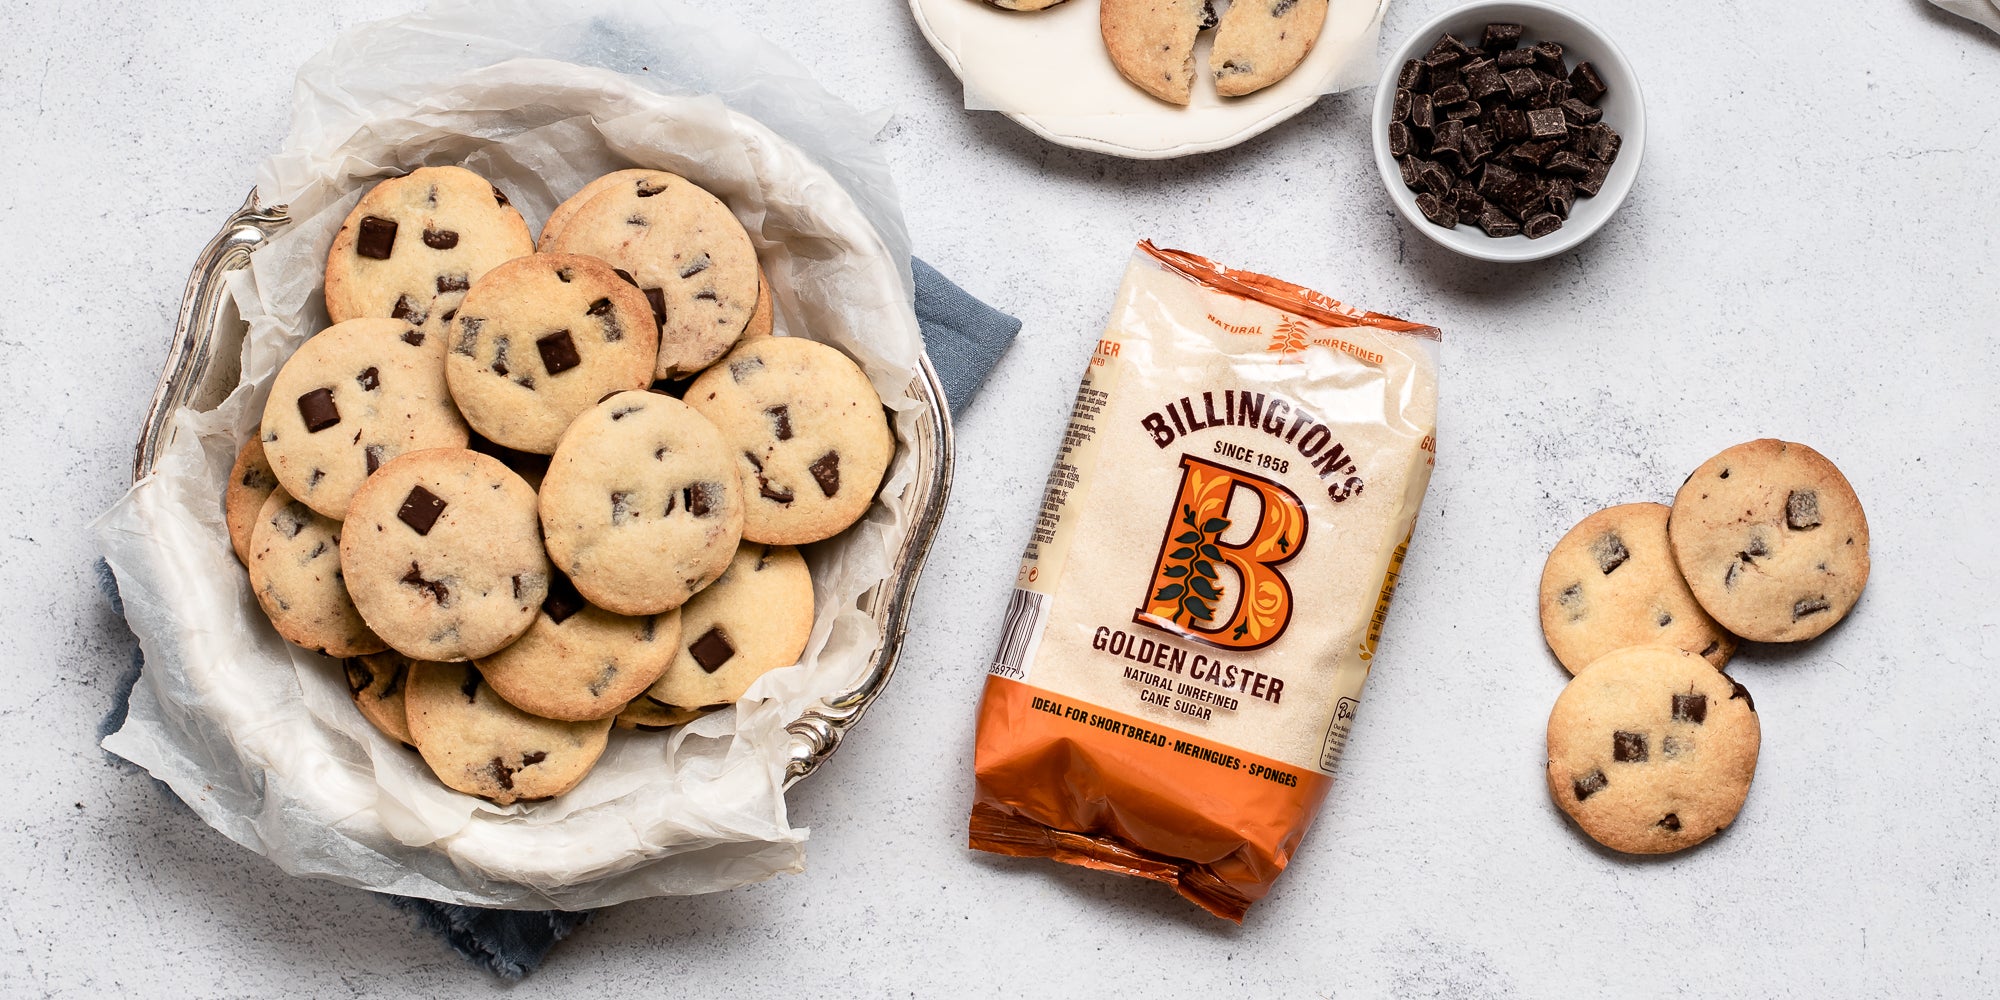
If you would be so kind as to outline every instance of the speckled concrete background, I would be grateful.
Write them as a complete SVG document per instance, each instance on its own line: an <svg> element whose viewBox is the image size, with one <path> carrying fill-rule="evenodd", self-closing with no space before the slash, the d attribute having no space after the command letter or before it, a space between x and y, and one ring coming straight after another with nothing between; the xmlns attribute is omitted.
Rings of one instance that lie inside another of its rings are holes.
<svg viewBox="0 0 2000 1000"><path fill-rule="evenodd" d="M2000 360L2000 41L1913 0L1823 5L1606 0L1590 10L1638 63L1652 128L1639 185L1619 218L1580 251L1537 265L1500 268L1452 258L1403 227L1381 193L1365 142L1366 94L1335 98L1237 150L1158 165L1055 149L994 114L971 114L896 0L743 0L740 14L858 106L895 110L883 138L919 251L965 286L1025 319L1021 341L961 424L958 483L896 682L835 762L793 794L796 817L814 828L808 873L725 895L630 904L600 916L514 995L709 995L1972 996L2000 991L1995 825L2000 822L2000 619L1992 602ZM1154 886L1078 870L971 855L962 847L973 703L1070 394L1134 239L1145 236L1312 285L1352 302L1436 323L1448 333L1440 466L1339 783L1292 869L1242 929L1217 922ZM0 717L11 779L0 836L0 995L484 995L500 989L388 906L358 891L287 878L106 761L93 736L133 644L97 595L83 525L120 493L189 263L285 131L291 73L342 26L408 9L401 1L93 4L53 1L0 8L0 384L7 473L0 480ZM1732 671L1755 692L1766 735L1758 782L1736 827L1687 855L1641 862L1595 850L1547 803L1540 776L1542 725L1565 676L1539 643L1533 595L1543 553L1570 523L1601 504L1668 497L1686 471L1721 446L1764 434L1811 442L1844 467L1868 507L1875 578L1853 618L1804 649L1751 649ZM1398 0L1384 44L1446 5Z"/></svg>

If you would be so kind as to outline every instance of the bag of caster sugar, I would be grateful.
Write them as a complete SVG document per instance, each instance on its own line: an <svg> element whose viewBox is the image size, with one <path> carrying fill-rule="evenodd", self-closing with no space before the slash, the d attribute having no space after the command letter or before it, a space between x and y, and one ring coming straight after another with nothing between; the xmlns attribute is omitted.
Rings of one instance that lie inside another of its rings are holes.
<svg viewBox="0 0 2000 1000"><path fill-rule="evenodd" d="M1356 710L1434 460L1438 332L1433 328L1351 308L1311 290L1141 242L1082 380L988 674L979 719L970 846L1007 855L1036 856L1163 881L1216 915L1240 921L1287 864L1328 790Z"/></svg>

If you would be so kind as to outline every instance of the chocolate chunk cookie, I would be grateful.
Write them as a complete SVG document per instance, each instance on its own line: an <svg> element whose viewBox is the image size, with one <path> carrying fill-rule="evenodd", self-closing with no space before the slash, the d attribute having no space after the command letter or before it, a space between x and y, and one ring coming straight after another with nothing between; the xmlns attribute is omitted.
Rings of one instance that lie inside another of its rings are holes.
<svg viewBox="0 0 2000 1000"><path fill-rule="evenodd" d="M407 721L405 692L411 659L390 649L384 652L349 658L344 663L346 676L358 710L363 717L386 736L410 747L415 747Z"/></svg>
<svg viewBox="0 0 2000 1000"><path fill-rule="evenodd" d="M351 497L369 475L397 456L420 449L464 447L469 430L451 399L444 377L442 342L397 319L360 319L338 324L305 341L278 372L260 425L264 450L277 480L293 495L327 517L344 520Z"/></svg>
<svg viewBox="0 0 2000 1000"><path fill-rule="evenodd" d="M337 658L383 651L386 643L367 626L343 583L342 523L318 514L280 488L274 489L256 518L251 535L248 570L253 593L277 632L290 643Z"/></svg>
<svg viewBox="0 0 2000 1000"><path fill-rule="evenodd" d="M629 391L612 395L574 420L552 457L541 488L541 520L550 558L591 604L622 615L651 615L679 607L726 569L744 528L744 499L732 452L714 425L680 401L657 392Z"/></svg>
<svg viewBox="0 0 2000 1000"><path fill-rule="evenodd" d="M1697 655L1671 646L1635 646L1609 653L1579 671L1560 696L1549 719L1547 781L1552 799L1591 837L1611 849L1640 854L1670 853L1701 843L1730 824L1740 810L1754 775L1760 743L1760 725L1749 693Z"/></svg>
<svg viewBox="0 0 2000 1000"><path fill-rule="evenodd" d="M617 728L649 732L658 732L692 721L707 713L699 711L670 708L642 695L625 706L613 720Z"/></svg>
<svg viewBox="0 0 2000 1000"><path fill-rule="evenodd" d="M581 721L614 716L658 679L672 660L679 645L680 610L629 618L590 605L560 573L552 575L549 593L528 633L497 653L477 661L486 680L507 701L532 714L552 719Z"/></svg>
<svg viewBox="0 0 2000 1000"><path fill-rule="evenodd" d="M1545 564L1540 587L1540 615L1545 638L1558 659L1572 674L1604 654L1625 646L1654 643L1672 645L1704 657L1718 669L1727 664L1736 647L1736 638L1723 630L1701 608L1683 580L1667 541L1668 507L1653 503L1619 505L1591 514L1572 528L1556 545Z"/></svg>
<svg viewBox="0 0 2000 1000"><path fill-rule="evenodd" d="M1860 502L1842 473L1818 452L1802 444L1764 438L1729 448L1698 467L1678 492L1668 528L1674 556L1696 599L1724 628L1752 641L1799 641L1815 638L1843 618L1857 601L1869 575L1869 529Z"/></svg>
<svg viewBox="0 0 2000 1000"><path fill-rule="evenodd" d="M242 446L234 463L224 493L225 523L233 549L239 561L248 565L251 532L266 499L278 488L278 482L264 454L261 439L254 435Z"/></svg>
<svg viewBox="0 0 2000 1000"><path fill-rule="evenodd" d="M421 168L405 176L382 181L366 194L347 217L328 252L324 300L334 323L365 317L396 318L433 336L441 333L467 289L487 271L504 261L533 252L533 241L525 223L497 188L472 171L451 166Z"/></svg>
<svg viewBox="0 0 2000 1000"><path fill-rule="evenodd" d="M656 378L683 377L705 368L743 336L757 307L760 280L756 255L746 231L719 199L683 178L663 171L648 171L608 187L570 214L550 241L550 251L594 255L627 272L648 299L661 328Z"/></svg>
<svg viewBox="0 0 2000 1000"><path fill-rule="evenodd" d="M585 777L606 748L611 719L575 722L544 719L522 711L498 696L473 665L418 662L410 666L406 696L409 727L418 750L437 777L450 788L504 805L550 799L573 788Z"/></svg>
<svg viewBox="0 0 2000 1000"><path fill-rule="evenodd" d="M573 418L612 391L644 388L652 381L659 336L648 302L637 288L619 278L609 265L595 258L555 253L523 256L494 267L467 293L450 328L451 345L444 364L450 392L469 425L483 437L505 447L533 453L550 454Z"/></svg>
<svg viewBox="0 0 2000 1000"><path fill-rule="evenodd" d="M693 382L684 400L718 427L737 457L748 509L743 535L746 540L775 544L803 544L829 538L859 519L868 509L893 453L893 440L879 396L859 368L836 349L804 338L774 337L745 343Z"/></svg>
<svg viewBox="0 0 2000 1000"><path fill-rule="evenodd" d="M1235 0L1221 18L1208 59L1220 96L1239 96L1249 94L1286 78L1304 59L1318 38L1328 10L1328 0Z"/></svg>
<svg viewBox="0 0 2000 1000"><path fill-rule="evenodd" d="M535 491L496 459L460 448L417 451L387 463L355 495L340 545L349 590L364 619L392 647L416 660L461 661L490 655L512 642L530 628L549 590L549 565L540 541Z"/></svg>
<svg viewBox="0 0 2000 1000"><path fill-rule="evenodd" d="M696 595L681 609L681 647L671 666L646 694L655 702L671 708L704 711L725 707L737 701L755 680L771 670L794 665L805 648L813 623L813 587L806 563L794 547L746 543L739 547L725 574Z"/></svg>
<svg viewBox="0 0 2000 1000"><path fill-rule="evenodd" d="M1189 103L1195 73L1194 50L1197 33L1212 25L1213 10L1207 0L1101 0L1100 29L1111 60L1122 75L1145 92L1168 103L1185 106Z"/></svg>

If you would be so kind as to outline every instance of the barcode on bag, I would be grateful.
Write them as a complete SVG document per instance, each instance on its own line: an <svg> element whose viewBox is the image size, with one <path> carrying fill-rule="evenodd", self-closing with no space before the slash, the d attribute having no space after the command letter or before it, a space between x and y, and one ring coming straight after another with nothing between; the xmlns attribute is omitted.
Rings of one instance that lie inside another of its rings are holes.
<svg viewBox="0 0 2000 1000"><path fill-rule="evenodd" d="M1014 680L1024 680L1046 621L1046 595L1023 589L1015 589L1012 595L1005 616L1000 644L989 670L990 674Z"/></svg>

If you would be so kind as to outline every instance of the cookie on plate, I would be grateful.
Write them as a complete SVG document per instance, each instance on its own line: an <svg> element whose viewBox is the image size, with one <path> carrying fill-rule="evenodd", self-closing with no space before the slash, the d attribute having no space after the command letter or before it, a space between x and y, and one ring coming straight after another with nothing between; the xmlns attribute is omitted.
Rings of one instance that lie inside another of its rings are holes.
<svg viewBox="0 0 2000 1000"><path fill-rule="evenodd" d="M487 682L508 702L535 715L558 720L584 721L614 716L655 682L671 662L679 645L680 613L678 609L655 615L623 616L589 605L560 572L551 576L549 592L534 623L522 637L500 651L477 661Z"/></svg>
<svg viewBox="0 0 2000 1000"><path fill-rule="evenodd" d="M607 188L570 214L550 242L550 251L597 256L631 275L649 301L662 330L654 375L659 378L684 377L709 366L744 335L757 306L760 282L757 258L747 233L722 201L680 176L663 171L643 171Z"/></svg>
<svg viewBox="0 0 2000 1000"><path fill-rule="evenodd" d="M416 662L410 666L406 695L409 729L420 754L439 780L452 789L504 805L548 799L569 791L585 777L605 750L612 719L573 722L544 719L524 712L503 700L485 683L475 665Z"/></svg>
<svg viewBox="0 0 2000 1000"><path fill-rule="evenodd" d="M1702 464L1679 489L1668 527L1674 556L1697 601L1725 628L1751 641L1800 641L1815 638L1843 618L1857 601L1869 575L1869 529L1860 502L1842 473L1818 452L1802 444L1762 439L1731 447Z"/></svg>
<svg viewBox="0 0 2000 1000"><path fill-rule="evenodd" d="M1328 0L1235 0L1221 17L1208 59L1220 96L1241 96L1260 90L1285 78L1304 60L1319 36L1329 7Z"/></svg>
<svg viewBox="0 0 2000 1000"><path fill-rule="evenodd" d="M290 643L337 658L383 651L385 643L365 622L343 583L342 523L316 513L280 488L275 488L256 517L251 536L248 570L253 593L277 632Z"/></svg>
<svg viewBox="0 0 2000 1000"><path fill-rule="evenodd" d="M232 467L224 493L225 522L233 550L238 560L247 566L251 532L264 503L278 487L278 482L264 454L261 438L254 433L242 446Z"/></svg>
<svg viewBox="0 0 2000 1000"><path fill-rule="evenodd" d="M301 344L276 375L262 418L261 433L265 454L279 483L294 496L327 517L344 520L353 493L379 466L407 452L432 448L462 448L468 441L468 428L451 399L444 377L441 342L396 319L359 319L332 326Z"/></svg>
<svg viewBox="0 0 2000 1000"><path fill-rule="evenodd" d="M613 720L617 728L648 732L658 732L692 721L707 713L701 711L670 708L642 695L625 706Z"/></svg>
<svg viewBox="0 0 2000 1000"><path fill-rule="evenodd" d="M1727 827L1739 813L1754 775L1760 744L1760 725L1749 692L1697 655L1671 646L1634 646L1612 652L1585 667L1570 681L1555 705L1548 724L1547 784L1554 802L1592 838L1613 850L1639 854L1671 853L1698 844Z"/></svg>
<svg viewBox="0 0 2000 1000"><path fill-rule="evenodd" d="M384 652L349 658L344 662L346 677L357 708L362 716L383 734L407 746L415 747L407 721L405 694L411 659L389 649Z"/></svg>
<svg viewBox="0 0 2000 1000"><path fill-rule="evenodd" d="M501 264L484 275L465 296L449 329L451 341L444 368L452 397L471 429L496 444L531 453L550 454L573 418L612 391L644 388L652 381L659 337L648 302L638 289L619 278L610 265L591 257L553 253L527 255Z"/></svg>
<svg viewBox="0 0 2000 1000"><path fill-rule="evenodd" d="M325 303L333 323L365 317L401 319L431 335L443 330L464 293L491 267L533 251L533 241L525 223L500 190L477 174L458 166L420 168L405 176L382 181L366 193L344 221L329 250L325 274Z"/></svg>
<svg viewBox="0 0 2000 1000"><path fill-rule="evenodd" d="M535 491L497 459L464 449L434 449L407 454L381 467L355 495L340 543L348 589L366 622L392 647L413 659L453 662L488 656L511 643L531 626L549 589L549 565L540 540Z"/></svg>
<svg viewBox="0 0 2000 1000"><path fill-rule="evenodd" d="M740 546L725 573L681 608L681 648L666 672L646 693L651 700L669 708L703 712L724 708L736 702L755 680L772 670L796 664L805 647L812 628L814 607L811 578L805 561L794 547L746 543Z"/></svg>
<svg viewBox="0 0 2000 1000"><path fill-rule="evenodd" d="M1720 628L1698 604L1682 578L1667 541L1668 507L1654 503L1633 503L1600 510L1583 519L1558 542L1546 561L1540 584L1540 618L1546 641L1561 663L1573 674L1604 654L1629 645L1667 644L1701 655L1718 669L1726 665L1736 648L1736 638Z"/></svg>
<svg viewBox="0 0 2000 1000"><path fill-rule="evenodd" d="M737 457L748 510L743 535L746 540L776 544L803 544L831 537L858 520L867 511L893 453L893 441L882 403L865 374L839 350L801 337L772 337L742 344L721 363L698 377L685 394L686 402L716 425Z"/></svg>
<svg viewBox="0 0 2000 1000"><path fill-rule="evenodd" d="M1214 25L1214 11L1207 0L1101 0L1100 29L1108 52L1117 70L1140 89L1170 104L1188 105L1195 75L1194 50L1198 32Z"/></svg>
<svg viewBox="0 0 2000 1000"><path fill-rule="evenodd" d="M550 558L592 605L623 615L648 615L676 608L726 570L744 525L744 499L733 453L713 424L680 401L657 391L627 391L612 395L574 420L554 453L541 488L541 522Z"/></svg>

